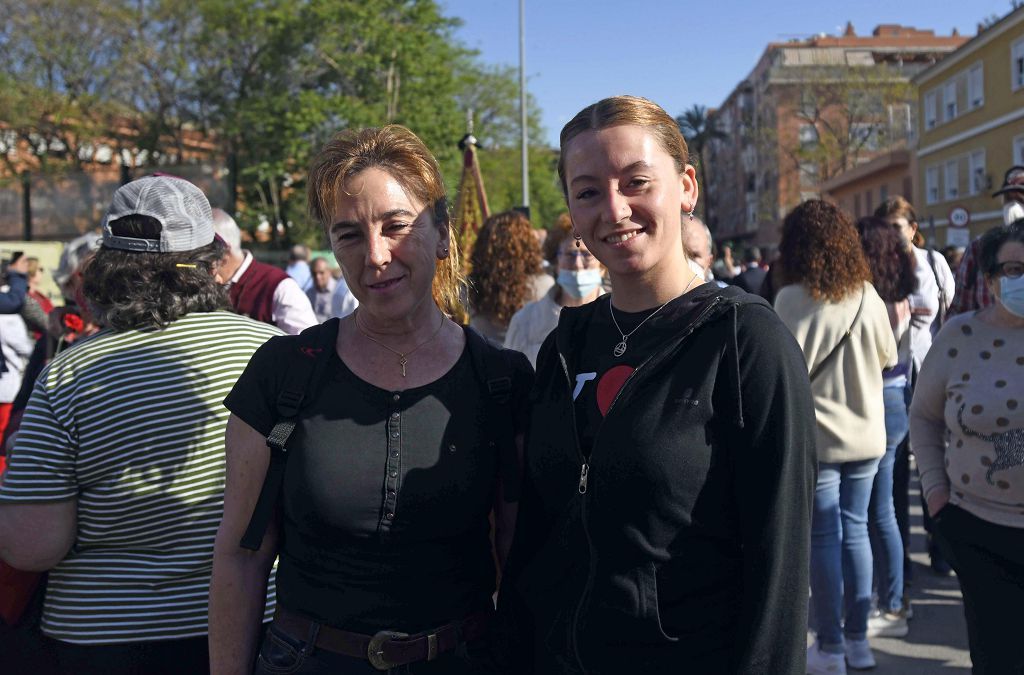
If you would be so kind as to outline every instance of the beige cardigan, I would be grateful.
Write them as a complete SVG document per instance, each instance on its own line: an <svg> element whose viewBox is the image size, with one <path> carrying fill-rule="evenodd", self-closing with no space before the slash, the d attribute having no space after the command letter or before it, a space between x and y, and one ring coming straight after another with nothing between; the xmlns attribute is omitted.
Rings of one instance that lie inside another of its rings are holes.
<svg viewBox="0 0 1024 675"><path fill-rule="evenodd" d="M884 455L886 443L882 389L882 370L897 364L897 348L884 303L870 283L864 282L864 307L850 337L812 383L817 423L817 455L819 462L840 463L876 458ZM775 310L800 343L809 371L813 370L835 347L852 324L861 300L861 292L854 292L838 303L814 300L803 285L790 285L780 290L775 300Z"/></svg>

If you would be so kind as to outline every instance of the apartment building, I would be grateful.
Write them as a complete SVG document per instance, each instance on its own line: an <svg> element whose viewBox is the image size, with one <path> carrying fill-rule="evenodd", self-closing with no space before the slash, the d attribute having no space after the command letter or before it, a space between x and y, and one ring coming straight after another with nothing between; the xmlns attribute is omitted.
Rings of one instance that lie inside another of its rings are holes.
<svg viewBox="0 0 1024 675"><path fill-rule="evenodd" d="M1024 6L1020 6L997 22L979 30L979 34L937 63L912 78L919 91L919 140L916 152L918 173L915 205L923 224L934 223L933 239L936 245L958 244L1002 222L1001 201L990 194L1001 185L1005 170L1015 164L1024 166Z"/></svg>
<svg viewBox="0 0 1024 675"><path fill-rule="evenodd" d="M786 213L803 200L822 195L822 185L839 175L883 155L907 148L916 133L916 97L910 79L968 41L956 33L939 37L933 31L895 25L879 25L867 36L858 35L850 24L840 36L821 35L768 45L749 76L739 84L712 116L727 138L711 142L705 158L708 164L707 211L709 224L718 240L735 239L770 247L779 240L778 226ZM902 182L890 189L900 191L906 189Z"/></svg>

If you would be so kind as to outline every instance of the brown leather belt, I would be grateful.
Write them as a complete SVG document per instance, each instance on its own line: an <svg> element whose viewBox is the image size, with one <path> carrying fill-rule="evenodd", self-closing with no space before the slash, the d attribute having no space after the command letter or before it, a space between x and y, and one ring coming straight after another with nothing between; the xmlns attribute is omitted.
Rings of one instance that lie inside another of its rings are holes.
<svg viewBox="0 0 1024 675"><path fill-rule="evenodd" d="M461 642L471 641L483 637L487 632L492 616L491 610L474 614L431 630L411 635L395 631L382 630L371 636L347 631L321 624L316 632L315 647L343 655L367 660L379 671L421 661L435 660L439 655L452 650ZM274 625L297 640L306 640L314 620L277 605L274 617Z"/></svg>

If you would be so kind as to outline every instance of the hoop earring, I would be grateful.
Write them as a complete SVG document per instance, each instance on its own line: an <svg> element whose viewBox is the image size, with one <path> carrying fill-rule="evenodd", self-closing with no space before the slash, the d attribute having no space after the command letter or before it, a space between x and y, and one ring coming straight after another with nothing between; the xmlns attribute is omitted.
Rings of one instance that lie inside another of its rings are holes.
<svg viewBox="0 0 1024 675"><path fill-rule="evenodd" d="M575 241L575 245L577 248L581 248L581 246L582 236L578 234L578 233L574 231L573 233L573 237Z"/></svg>

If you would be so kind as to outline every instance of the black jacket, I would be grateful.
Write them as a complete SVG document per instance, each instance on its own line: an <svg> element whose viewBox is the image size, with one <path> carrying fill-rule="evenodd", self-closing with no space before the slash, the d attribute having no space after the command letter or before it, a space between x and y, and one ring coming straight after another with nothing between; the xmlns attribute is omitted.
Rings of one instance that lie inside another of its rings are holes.
<svg viewBox="0 0 1024 675"><path fill-rule="evenodd" d="M606 299L562 312L558 327L541 348L527 439L523 491L516 534L499 601L516 673L710 673L803 674L805 670L810 516L815 480L815 418L805 362L792 336L764 300L733 288L721 289L709 284L693 291L693 309L677 316L675 337L636 369L613 403L594 442L585 495L579 491L582 457L578 449L569 366L574 346Z"/></svg>

